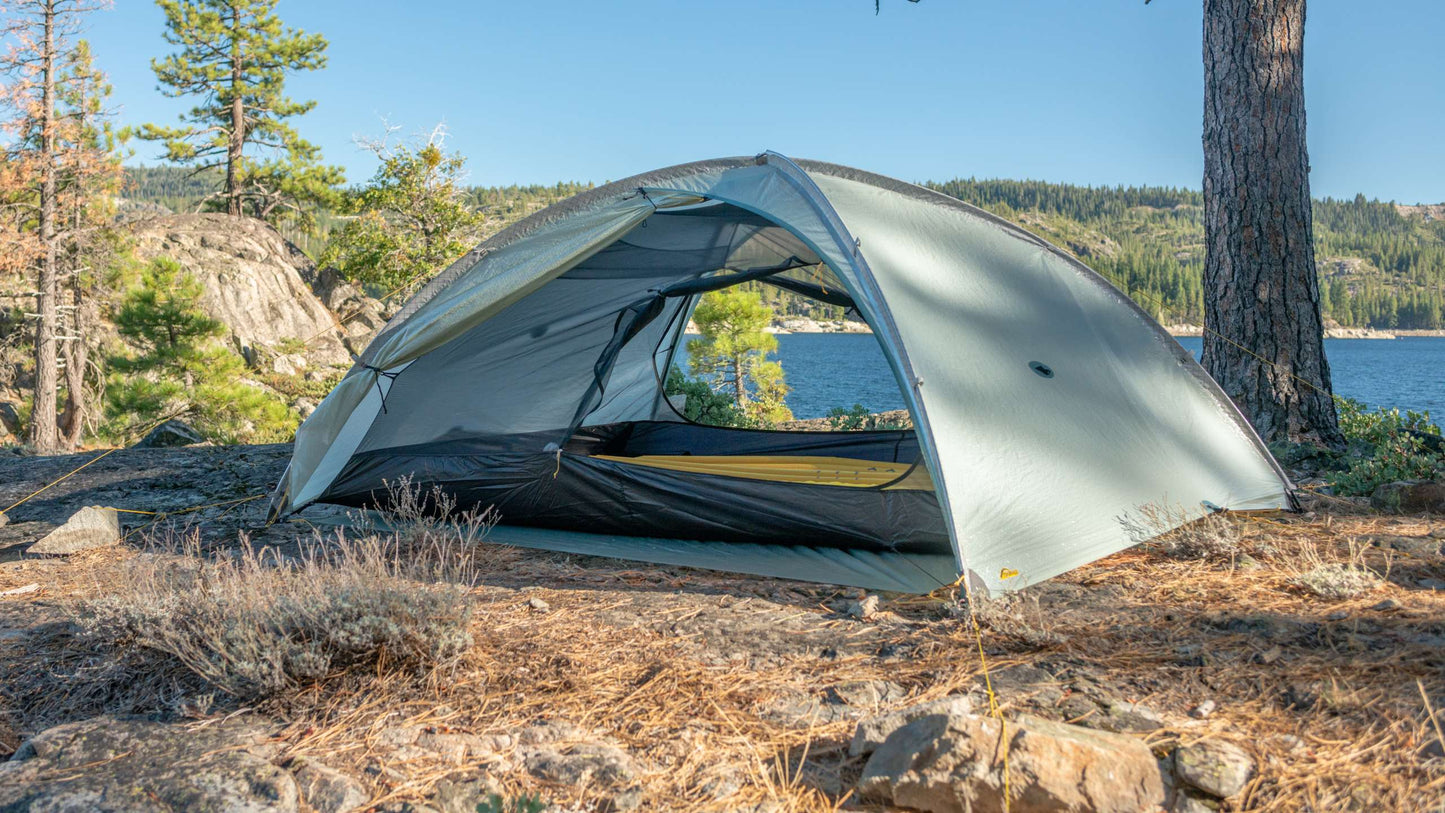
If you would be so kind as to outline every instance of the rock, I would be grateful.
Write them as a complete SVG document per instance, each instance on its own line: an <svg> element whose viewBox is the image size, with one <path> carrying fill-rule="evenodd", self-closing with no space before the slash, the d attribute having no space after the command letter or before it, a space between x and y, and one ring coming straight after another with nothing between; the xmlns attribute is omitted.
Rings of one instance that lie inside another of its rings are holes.
<svg viewBox="0 0 1445 813"><path fill-rule="evenodd" d="M1089 718L1086 722L1091 727L1118 733L1144 733L1156 730L1164 726L1164 722L1157 712L1141 704L1118 701L1106 704L1102 714Z"/></svg>
<svg viewBox="0 0 1445 813"><path fill-rule="evenodd" d="M370 794L361 782L336 770L310 760L302 760L298 766L293 766L292 770L302 799L318 813L342 813L361 807L369 801Z"/></svg>
<svg viewBox="0 0 1445 813"><path fill-rule="evenodd" d="M1213 714L1217 706L1216 702L1211 699L1203 702L1189 711L1190 716L1196 719L1206 719Z"/></svg>
<svg viewBox="0 0 1445 813"><path fill-rule="evenodd" d="M1377 508L1405 513L1445 513L1445 483L1439 482L1405 481L1397 481L1380 485L1370 496L1371 504Z"/></svg>
<svg viewBox="0 0 1445 813"><path fill-rule="evenodd" d="M899 702L907 696L907 691L900 685L890 681L876 680L859 680L840 683L828 688L828 701L865 709L876 709L883 705Z"/></svg>
<svg viewBox="0 0 1445 813"><path fill-rule="evenodd" d="M1389 549L1410 555L1421 556L1431 556L1439 554L1442 541L1428 537L1421 537L1386 535L1372 536L1370 541L1376 546Z"/></svg>
<svg viewBox="0 0 1445 813"><path fill-rule="evenodd" d="M21 422L16 404L6 401L0 403L0 436L12 434L19 435L21 428Z"/></svg>
<svg viewBox="0 0 1445 813"><path fill-rule="evenodd" d="M1387 598L1370 607L1371 610L1384 612L1399 609L1401 605L1398 601L1392 598Z"/></svg>
<svg viewBox="0 0 1445 813"><path fill-rule="evenodd" d="M186 446L204 442L204 438L195 430L183 422L173 419L165 422L151 430L142 440L135 444L135 448L154 448Z"/></svg>
<svg viewBox="0 0 1445 813"><path fill-rule="evenodd" d="M549 745L561 742L578 742L589 738L588 733L571 721L556 719L558 720L542 720L518 732L516 739L519 746L532 746Z"/></svg>
<svg viewBox="0 0 1445 813"><path fill-rule="evenodd" d="M502 788L490 775L478 772L464 775L448 777L438 781L428 801L429 805L442 813L477 813L480 805L487 802L492 795L501 793Z"/></svg>
<svg viewBox="0 0 1445 813"><path fill-rule="evenodd" d="M611 785L627 782L635 778L636 772L631 759L625 752L615 746L599 743L583 743L574 746L565 754L553 749L540 749L525 755L525 763L528 771L543 780L569 785L578 785L591 781Z"/></svg>
<svg viewBox="0 0 1445 813"><path fill-rule="evenodd" d="M1434 591L1445 590L1445 580L1431 578L1419 579L1416 583L1418 587Z"/></svg>
<svg viewBox="0 0 1445 813"><path fill-rule="evenodd" d="M1205 740L1194 744L1180 747L1175 752L1173 762L1175 776L1185 784L1214 796L1227 799L1241 792L1254 776L1255 768L1253 759L1239 747L1230 743L1214 740Z"/></svg>
<svg viewBox="0 0 1445 813"><path fill-rule="evenodd" d="M849 756L860 756L874 752L893 732L919 718L930 715L963 716L973 712L973 701L968 695L956 695L911 706L865 720L859 723L849 747Z"/></svg>
<svg viewBox="0 0 1445 813"><path fill-rule="evenodd" d="M316 409L318 405L315 401L304 397L297 399L291 403L291 407L297 414L303 420L309 417Z"/></svg>
<svg viewBox="0 0 1445 813"><path fill-rule="evenodd" d="M48 555L66 555L88 550L117 545L121 540L118 512L111 508L96 506L86 506L73 515L61 526L52 531L29 548L26 553Z"/></svg>
<svg viewBox="0 0 1445 813"><path fill-rule="evenodd" d="M276 355L271 361L271 368L273 372L285 376L299 376L305 371L307 364L306 357L296 352Z"/></svg>
<svg viewBox="0 0 1445 813"><path fill-rule="evenodd" d="M1432 529L1429 533L1428 536L1433 539L1445 539L1445 526L1441 526Z"/></svg>
<svg viewBox="0 0 1445 813"><path fill-rule="evenodd" d="M878 596L874 595L869 595L857 601L850 602L847 609L846 614L853 618L866 619L871 617L877 613L879 602Z"/></svg>
<svg viewBox="0 0 1445 813"><path fill-rule="evenodd" d="M299 792L294 778L259 754L271 726L258 719L239 717L198 728L129 718L101 717L45 730L22 745L10 762L0 764L0 810L144 812L159 810L199 810L244 813L292 813L299 808Z"/></svg>
<svg viewBox="0 0 1445 813"><path fill-rule="evenodd" d="M1217 809L1209 804L1210 798L1204 795L1185 790L1176 794L1175 799L1170 809L1170 813L1217 813Z"/></svg>
<svg viewBox="0 0 1445 813"><path fill-rule="evenodd" d="M618 813L641 809L644 800L644 796L640 788L631 788L615 794L604 802L602 809Z"/></svg>
<svg viewBox="0 0 1445 813"><path fill-rule="evenodd" d="M4 512L0 512L0 527L3 527L9 523L8 515Z"/></svg>
<svg viewBox="0 0 1445 813"><path fill-rule="evenodd" d="M1165 789L1157 760L1147 746L1133 738L1025 716L1007 724L1011 813L1042 813L1046 811L1096 811L1103 813L1152 810L1165 803ZM1000 720L974 715L928 715L915 720L891 734L867 761L858 789L864 796L923 811L989 813L1002 810L1003 777L1000 740L1004 733Z"/></svg>
<svg viewBox="0 0 1445 813"><path fill-rule="evenodd" d="M14 588L4 590L0 590L0 597L5 597L21 595L37 592L40 588L39 583L31 583L26 585Z"/></svg>
<svg viewBox="0 0 1445 813"><path fill-rule="evenodd" d="M216 213L175 215L139 221L131 225L134 251L142 261L164 256L176 260L205 289L199 303L207 315L221 322L230 331L232 342L243 348L275 348L287 340L309 340L304 351L309 363L321 365L349 364L351 359L342 342L344 334L333 316L305 282L318 276L311 260L270 226L257 219Z"/></svg>
<svg viewBox="0 0 1445 813"><path fill-rule="evenodd" d="M527 605L532 609L542 612L550 611L550 606L548 602L538 597L533 597L527 600Z"/></svg>

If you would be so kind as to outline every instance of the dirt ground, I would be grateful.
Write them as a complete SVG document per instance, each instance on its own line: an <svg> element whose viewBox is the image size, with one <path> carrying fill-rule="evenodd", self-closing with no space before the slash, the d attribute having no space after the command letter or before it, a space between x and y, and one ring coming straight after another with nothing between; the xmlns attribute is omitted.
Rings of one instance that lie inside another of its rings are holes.
<svg viewBox="0 0 1445 813"><path fill-rule="evenodd" d="M382 809L445 810L471 786L540 796L571 809L870 810L850 793L862 764L846 752L857 719L922 700L970 692L984 705L985 668L1003 709L1134 734L1159 750L1208 737L1234 742L1254 756L1259 774L1226 810L1434 810L1445 796L1445 680L1445 518L1385 515L1326 500L1306 514L1232 519L1235 550L1209 559L1184 559L1155 544L1131 549L981 609L978 635L955 596L883 595L876 614L849 613L863 593L855 589L507 548L491 556L474 592L473 646L459 662L425 676L385 672L326 681L252 711L274 720L278 762L309 757L356 778ZM63 654L73 601L104 594L124 564L165 528L194 527L213 550L234 546L244 530L255 544L286 546L311 532L304 520L261 529L266 500L260 498L280 476L289 446L118 451L19 506L0 530L0 760L39 729L101 713L139 713L166 720L199 720L237 711L225 696L148 708L119 708L117 698L38 704L29 685L38 669L80 669ZM63 558L26 558L23 549L85 504L170 514L123 514L127 537L122 546ZM95 455L51 458L0 457L0 505L9 505ZM1296 581L1320 562L1359 562L1381 576L1379 584L1351 598L1323 598ZM549 740L591 747L613 769L568 773L518 759L517 743ZM33 585L32 592L5 596L2 591Z"/></svg>

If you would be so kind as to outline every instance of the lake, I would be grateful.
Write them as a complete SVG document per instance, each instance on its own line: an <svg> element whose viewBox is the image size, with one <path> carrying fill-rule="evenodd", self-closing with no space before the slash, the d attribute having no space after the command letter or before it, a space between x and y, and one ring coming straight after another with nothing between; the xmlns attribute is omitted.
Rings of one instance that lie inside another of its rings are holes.
<svg viewBox="0 0 1445 813"><path fill-rule="evenodd" d="M797 419L822 417L833 407L862 403L870 412L904 408L896 383L872 334L807 334L777 335L780 359L791 391L786 401ZM1409 337L1392 340L1325 339L1325 349L1331 365L1335 393L1374 405L1431 412L1437 418L1445 415L1445 337ZM1177 340L1198 358L1202 348L1201 337L1183 337Z"/></svg>

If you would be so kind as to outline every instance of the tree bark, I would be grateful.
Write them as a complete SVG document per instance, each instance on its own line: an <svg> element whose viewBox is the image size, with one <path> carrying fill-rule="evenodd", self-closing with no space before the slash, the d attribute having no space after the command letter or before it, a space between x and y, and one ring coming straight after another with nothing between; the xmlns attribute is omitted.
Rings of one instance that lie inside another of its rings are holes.
<svg viewBox="0 0 1445 813"><path fill-rule="evenodd" d="M1205 306L1204 366L1266 441L1282 440L1342 443L1332 396L1330 372L1324 353L1319 286L1314 251L1303 85L1303 41L1306 0L1204 0L1205 99L1203 140L1206 255L1204 274Z"/></svg>
<svg viewBox="0 0 1445 813"><path fill-rule="evenodd" d="M89 361L88 331L87 327L94 314L89 312L79 276L81 271L76 268L72 282L72 323L64 354L65 368L66 400L60 423L61 445L66 452L74 451L79 445L82 438L89 407L85 389L85 375Z"/></svg>
<svg viewBox="0 0 1445 813"><path fill-rule="evenodd" d="M225 188L228 215L242 215L242 199L238 173L243 151L245 135L244 100L242 93L242 60L240 50L241 24L239 7L232 5L231 53L231 88L233 96L231 103L231 120L227 156Z"/></svg>
<svg viewBox="0 0 1445 813"><path fill-rule="evenodd" d="M30 442L37 454L55 454L58 450L57 411L58 404L57 301L58 289L56 231L56 71L57 67L55 3L51 0L43 6L43 42L40 56L42 79L41 144L42 179L39 198L38 229L41 246L37 291L36 365L33 403L30 424Z"/></svg>

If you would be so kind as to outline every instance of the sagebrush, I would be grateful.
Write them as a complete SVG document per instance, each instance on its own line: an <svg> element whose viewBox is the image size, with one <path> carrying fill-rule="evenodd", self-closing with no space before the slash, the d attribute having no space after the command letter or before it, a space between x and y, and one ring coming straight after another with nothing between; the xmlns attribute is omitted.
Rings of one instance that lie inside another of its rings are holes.
<svg viewBox="0 0 1445 813"><path fill-rule="evenodd" d="M490 516L475 513L447 519L452 506L439 494L423 500L405 483L391 489L397 512L387 521L394 531L312 537L295 557L245 544L228 555L204 556L195 536L165 541L156 550L126 562L124 574L106 594L81 602L75 615L85 635L115 649L139 649L174 660L215 688L245 701L258 700L353 669L427 669L447 662L470 648L468 586L475 576L478 547L490 524Z"/></svg>

